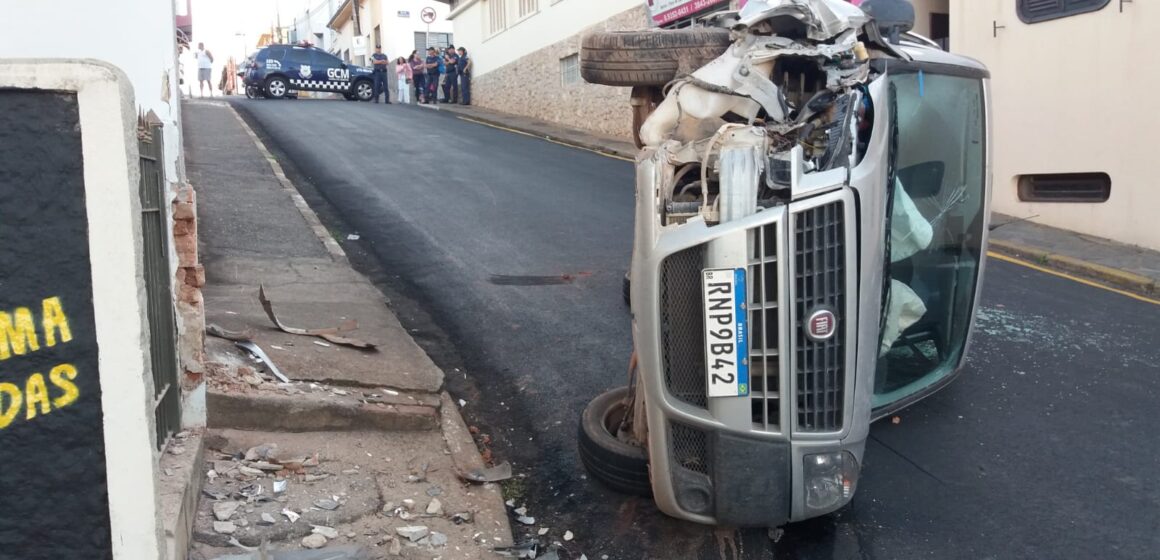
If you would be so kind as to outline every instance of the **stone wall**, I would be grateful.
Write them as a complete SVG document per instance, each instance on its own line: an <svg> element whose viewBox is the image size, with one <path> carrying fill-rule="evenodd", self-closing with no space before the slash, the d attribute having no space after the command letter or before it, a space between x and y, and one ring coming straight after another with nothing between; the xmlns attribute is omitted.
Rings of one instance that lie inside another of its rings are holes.
<svg viewBox="0 0 1160 560"><path fill-rule="evenodd" d="M628 140L632 139L632 115L629 103L630 89L589 84L584 82L565 86L561 84L560 59L579 53L582 37L590 32L643 29L648 26L644 3L640 7L627 10L583 31L530 54L475 79L473 83L473 103L484 108L531 117Z"/></svg>

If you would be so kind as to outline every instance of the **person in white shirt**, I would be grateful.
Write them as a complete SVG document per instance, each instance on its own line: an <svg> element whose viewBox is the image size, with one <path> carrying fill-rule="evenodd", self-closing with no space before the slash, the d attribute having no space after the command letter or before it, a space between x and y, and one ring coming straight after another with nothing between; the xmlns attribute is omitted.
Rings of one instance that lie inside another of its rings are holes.
<svg viewBox="0 0 1160 560"><path fill-rule="evenodd" d="M213 59L212 53L205 49L204 43L199 43L196 55L198 66L198 74L199 90L202 97L206 96L204 89L208 84L211 98L213 95L213 86L211 80L211 74Z"/></svg>

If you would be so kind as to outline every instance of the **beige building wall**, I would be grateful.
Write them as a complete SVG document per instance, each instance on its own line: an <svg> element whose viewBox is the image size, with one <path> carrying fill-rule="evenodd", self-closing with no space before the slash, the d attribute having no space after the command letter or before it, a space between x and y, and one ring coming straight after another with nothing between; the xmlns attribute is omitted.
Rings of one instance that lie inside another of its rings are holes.
<svg viewBox="0 0 1160 560"><path fill-rule="evenodd" d="M931 37L930 15L934 13L950 13L950 0L912 0L915 10L915 24L913 28L914 32L925 37Z"/></svg>
<svg viewBox="0 0 1160 560"><path fill-rule="evenodd" d="M477 0L472 2L461 2L452 12L457 45L465 46L474 62L472 102L480 107L547 120L568 126L631 140L631 111L629 105L629 89L588 84L580 80L565 80L562 66L567 58L579 54L582 36L593 31L643 29L649 27L644 1L634 0L538 0L538 11L518 18L519 0L505 0L507 28L491 34L491 10L497 0Z"/></svg>
<svg viewBox="0 0 1160 560"><path fill-rule="evenodd" d="M994 210L1019 217L1038 215L1036 222L1160 250L1160 224L1155 215L1160 206L1160 188L1155 188L1155 147L1160 144L1160 112L1152 109L1151 94L1160 89L1160 73L1156 72L1156 31L1160 29L1160 3L1140 0L1124 4L1122 14L1115 0L1099 11L1033 24L1024 24L1017 15L1014 0L951 0L951 42L954 51L982 60L992 71ZM1021 174L1060 173L1070 172L1105 172L1111 176L1111 197L1105 203L1020 203L1016 183Z"/></svg>

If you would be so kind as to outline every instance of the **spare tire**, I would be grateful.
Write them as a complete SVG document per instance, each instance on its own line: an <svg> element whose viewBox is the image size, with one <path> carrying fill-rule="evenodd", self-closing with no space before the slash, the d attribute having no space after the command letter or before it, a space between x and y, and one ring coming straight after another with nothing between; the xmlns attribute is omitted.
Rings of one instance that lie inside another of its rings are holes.
<svg viewBox="0 0 1160 560"><path fill-rule="evenodd" d="M627 386L605 392L593 399L583 411L578 432L580 460L591 476L612 489L623 493L648 497L652 495L647 451L643 448L621 441L613 432L625 412L625 399L628 393Z"/></svg>
<svg viewBox="0 0 1160 560"><path fill-rule="evenodd" d="M675 78L678 73L690 73L723 54L732 42L728 30L720 28L685 28L687 29L592 33L583 37L580 58L581 75L589 83L614 86L664 86Z"/></svg>

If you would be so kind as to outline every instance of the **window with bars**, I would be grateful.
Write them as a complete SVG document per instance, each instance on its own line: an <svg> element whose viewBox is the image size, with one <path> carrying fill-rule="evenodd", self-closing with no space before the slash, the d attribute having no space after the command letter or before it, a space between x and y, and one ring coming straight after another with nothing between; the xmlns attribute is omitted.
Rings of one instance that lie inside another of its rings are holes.
<svg viewBox="0 0 1160 560"><path fill-rule="evenodd" d="M488 23L487 30L489 36L497 34L505 30L507 26L506 13L506 0L488 0L487 12L488 14Z"/></svg>
<svg viewBox="0 0 1160 560"><path fill-rule="evenodd" d="M519 18L522 19L534 14L538 11L538 0L517 0L519 9L518 14Z"/></svg>
<svg viewBox="0 0 1160 560"><path fill-rule="evenodd" d="M1031 24L1100 10L1110 3L1110 0L1017 0L1017 12L1020 19L1025 23Z"/></svg>
<svg viewBox="0 0 1160 560"><path fill-rule="evenodd" d="M574 54L560 59L561 84L566 86L581 83L581 78L579 60L579 54Z"/></svg>

